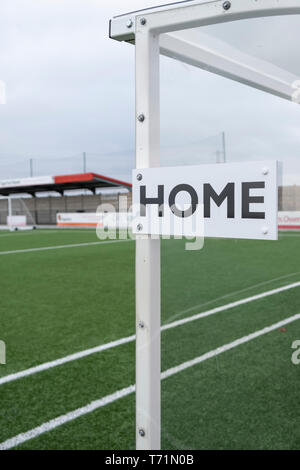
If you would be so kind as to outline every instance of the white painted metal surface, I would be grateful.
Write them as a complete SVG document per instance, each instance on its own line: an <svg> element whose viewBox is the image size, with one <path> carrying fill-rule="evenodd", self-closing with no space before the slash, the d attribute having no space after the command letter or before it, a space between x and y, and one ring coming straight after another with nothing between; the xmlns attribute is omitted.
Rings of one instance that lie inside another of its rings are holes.
<svg viewBox="0 0 300 470"><path fill-rule="evenodd" d="M160 239L154 240L147 236L143 237L138 236L136 242L136 445L138 450L160 449L160 303ZM142 168L155 167L159 166L160 129L159 108L159 37L149 33L147 26L139 24L136 33L136 166Z"/></svg>
<svg viewBox="0 0 300 470"><path fill-rule="evenodd" d="M160 35L160 53L165 55L248 85L291 101L294 91L293 84L298 78L287 71L275 66L269 62L241 53L238 49L225 47L214 38L195 29L204 26L251 18L264 17L279 15L293 15L300 14L300 4L298 0L262 0L258 1L248 0L232 0L230 10L224 10L223 5L224 1L199 1L187 2L140 11L114 18L111 22L110 33L112 38L131 43L135 43L135 25L141 17L147 17L147 23L150 31ZM128 21L132 21L132 26L128 28Z"/></svg>
<svg viewBox="0 0 300 470"><path fill-rule="evenodd" d="M224 0L196 0L189 2L184 2L166 5L137 11L114 17L110 23L110 38L122 41L134 42L135 38L135 26L137 18L147 17L149 30L153 33L161 34L168 32L194 28L208 25L240 20L244 19L284 15L294 15L300 13L300 5L298 0L231 0L229 9L225 10L223 6ZM133 21L131 27L128 27L129 20Z"/></svg>
<svg viewBox="0 0 300 470"><path fill-rule="evenodd" d="M133 203L139 210L138 217L134 218L133 233L139 233L157 235L168 235L198 237L211 237L277 240L278 227L277 220L278 196L277 171L277 161L272 161L255 162L169 167L133 170ZM141 175L143 180L137 181L137 175Z"/></svg>

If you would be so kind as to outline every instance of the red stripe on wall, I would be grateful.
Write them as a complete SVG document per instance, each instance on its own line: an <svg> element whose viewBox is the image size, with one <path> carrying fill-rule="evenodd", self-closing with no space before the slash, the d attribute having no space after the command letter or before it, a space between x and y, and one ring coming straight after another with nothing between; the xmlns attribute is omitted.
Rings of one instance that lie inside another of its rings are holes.
<svg viewBox="0 0 300 470"><path fill-rule="evenodd" d="M73 223L62 222L58 222L57 225L57 226L64 227L73 227L71 226L78 227L97 227L99 224L99 227L103 227L103 225L99 223L100 224L94 223L77 223L73 222Z"/></svg>

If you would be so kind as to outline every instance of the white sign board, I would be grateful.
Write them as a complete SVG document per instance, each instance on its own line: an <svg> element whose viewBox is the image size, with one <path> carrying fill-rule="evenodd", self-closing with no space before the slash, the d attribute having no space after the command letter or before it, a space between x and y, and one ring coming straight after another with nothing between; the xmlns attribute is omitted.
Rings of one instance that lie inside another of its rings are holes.
<svg viewBox="0 0 300 470"><path fill-rule="evenodd" d="M255 162L173 167L150 168L133 171L133 233L138 234L193 237L197 236L233 238L276 240L278 236L277 216L278 206L277 161Z"/></svg>
<svg viewBox="0 0 300 470"><path fill-rule="evenodd" d="M101 226L103 217L101 213L57 213L56 217L57 221L57 226L68 227L96 227L100 224Z"/></svg>
<svg viewBox="0 0 300 470"><path fill-rule="evenodd" d="M7 221L7 225L10 227L26 227L27 223L27 219L26 215L8 215L6 219Z"/></svg>
<svg viewBox="0 0 300 470"><path fill-rule="evenodd" d="M131 226L132 218L131 213L123 212L109 212L107 213L100 212L96 213L57 213L57 226L66 227L96 227L106 229L113 229L117 228L122 229L126 229Z"/></svg>
<svg viewBox="0 0 300 470"><path fill-rule="evenodd" d="M25 216L7 216L7 225L10 227L25 227L27 224L27 217Z"/></svg>
<svg viewBox="0 0 300 470"><path fill-rule="evenodd" d="M298 211L284 211L286 212L281 211L278 215L278 228L282 230L300 230L300 212Z"/></svg>

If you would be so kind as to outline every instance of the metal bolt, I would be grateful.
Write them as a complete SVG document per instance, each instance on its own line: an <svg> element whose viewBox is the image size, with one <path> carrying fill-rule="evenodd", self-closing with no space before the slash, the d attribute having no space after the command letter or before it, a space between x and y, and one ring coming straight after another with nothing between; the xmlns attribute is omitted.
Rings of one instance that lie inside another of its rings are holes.
<svg viewBox="0 0 300 470"><path fill-rule="evenodd" d="M140 327L138 328L144 329L145 325L143 321L139 321L138 326Z"/></svg>
<svg viewBox="0 0 300 470"><path fill-rule="evenodd" d="M138 432L140 433L138 434L142 437L145 437L145 433L146 434L144 429L140 428Z"/></svg>
<svg viewBox="0 0 300 470"><path fill-rule="evenodd" d="M145 26L147 21L146 18L141 18L140 20L140 24L144 26L144 24Z"/></svg>
<svg viewBox="0 0 300 470"><path fill-rule="evenodd" d="M268 234L268 228L267 227L263 227L262 229L262 233L265 235Z"/></svg>
<svg viewBox="0 0 300 470"><path fill-rule="evenodd" d="M225 1L223 4L223 9L227 11L228 10L231 8L231 2L229 1Z"/></svg>
<svg viewBox="0 0 300 470"><path fill-rule="evenodd" d="M140 114L137 119L138 119L138 121L142 123L143 121L144 123L145 118L144 114Z"/></svg>
<svg viewBox="0 0 300 470"><path fill-rule="evenodd" d="M267 168L263 168L262 173L264 175L268 175L269 171L269 169Z"/></svg>
<svg viewBox="0 0 300 470"><path fill-rule="evenodd" d="M129 30L133 25L133 21L130 19L129 19L126 24L126 26Z"/></svg>
<svg viewBox="0 0 300 470"><path fill-rule="evenodd" d="M142 178L142 174L138 174L136 178L137 178L138 181L141 181L143 177Z"/></svg>
<svg viewBox="0 0 300 470"><path fill-rule="evenodd" d="M137 227L137 231L141 231L143 229L143 225L142 224L138 224Z"/></svg>

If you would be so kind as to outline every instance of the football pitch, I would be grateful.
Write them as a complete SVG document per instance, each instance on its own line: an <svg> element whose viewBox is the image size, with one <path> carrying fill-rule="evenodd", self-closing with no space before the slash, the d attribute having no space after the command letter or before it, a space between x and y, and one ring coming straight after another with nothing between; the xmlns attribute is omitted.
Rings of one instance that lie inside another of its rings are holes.
<svg viewBox="0 0 300 470"><path fill-rule="evenodd" d="M133 240L99 241L94 230L45 230L23 232L0 232L1 295L0 300L0 339L6 343L6 365L0 365L0 449L135 449L135 308L134 285L135 244ZM300 338L300 233L281 233L278 242L216 239L207 239L201 251L185 251L185 240L162 240L162 449L300 449L300 414L299 401L300 365L292 363L292 344Z"/></svg>

